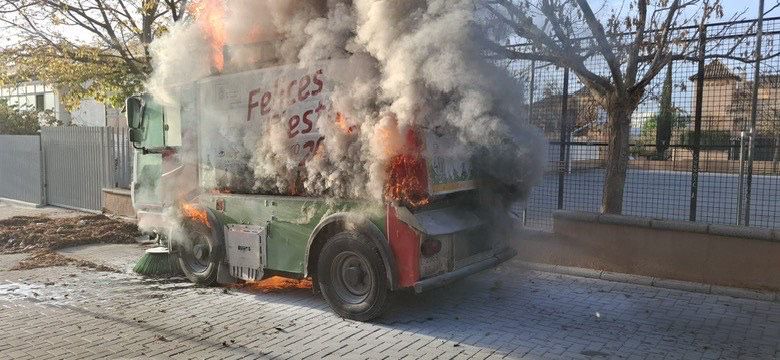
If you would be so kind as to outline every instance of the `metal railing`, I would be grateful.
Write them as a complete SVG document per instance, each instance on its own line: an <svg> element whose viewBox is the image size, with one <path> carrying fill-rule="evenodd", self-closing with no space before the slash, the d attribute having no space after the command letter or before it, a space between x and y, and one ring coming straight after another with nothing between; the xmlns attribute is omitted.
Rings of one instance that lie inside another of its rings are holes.
<svg viewBox="0 0 780 360"><path fill-rule="evenodd" d="M780 61L776 44L780 44L780 17L768 19L708 24L698 37L689 39L697 57L673 61L650 85L631 121L631 155L624 194L624 214L666 219L775 228L780 227L780 201L775 200L780 194ZM529 120L543 130L549 142L547 171L541 185L534 189L525 208L526 226L547 230L552 228L552 211L559 209L599 212L608 150L606 113L593 99L585 87L566 69L539 61L512 60L509 68L526 82L528 96L525 103ZM606 65L595 58L587 62L588 70L601 75L609 74ZM671 85L670 95L663 95L664 82ZM662 107L670 110L660 118ZM722 49L733 49L727 57Z"/></svg>

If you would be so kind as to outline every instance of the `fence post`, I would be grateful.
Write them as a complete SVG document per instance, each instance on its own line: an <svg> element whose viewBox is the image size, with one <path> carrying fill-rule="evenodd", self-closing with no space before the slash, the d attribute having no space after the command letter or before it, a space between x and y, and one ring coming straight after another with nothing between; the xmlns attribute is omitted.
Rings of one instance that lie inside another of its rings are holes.
<svg viewBox="0 0 780 360"><path fill-rule="evenodd" d="M759 4L759 16L757 22L757 33L755 49L756 62L754 69L754 74L751 103L751 121L748 135L747 174L745 195L744 218L744 225L750 226L750 210L752 186L753 161L755 144L754 140L757 120L758 94L760 82L760 67L762 59L762 46L763 28L764 6L764 0L761 0Z"/></svg>
<svg viewBox="0 0 780 360"><path fill-rule="evenodd" d="M743 129L740 133L739 148L739 167L738 186L737 209L737 225L743 225L743 218L744 210L743 212L744 189L745 161L744 157L745 153L745 141L746 133Z"/></svg>
<svg viewBox="0 0 780 360"><path fill-rule="evenodd" d="M101 170L103 173L102 179L101 190L102 192L102 188L110 186L111 161L110 152L111 141L110 138L110 129L105 127L101 127L99 132L101 141L100 148L101 159L100 160L102 165Z"/></svg>
<svg viewBox="0 0 780 360"><path fill-rule="evenodd" d="M532 120L533 112L534 99L535 81L535 60L531 60L531 70L529 90L529 97L528 118L530 122Z"/></svg>
<svg viewBox="0 0 780 360"><path fill-rule="evenodd" d="M45 162L44 139L43 131L45 130L41 129L38 134L39 154L39 166L41 179L40 183L41 189L41 194L40 205L47 205L48 198L47 197L47 189L46 166Z"/></svg>
<svg viewBox="0 0 780 360"><path fill-rule="evenodd" d="M558 202L557 207L559 210L563 209L564 203L564 189L566 161L568 130L567 118L568 108L569 86L569 68L564 68L564 78L561 105L560 139L559 147L558 182Z"/></svg>
<svg viewBox="0 0 780 360"><path fill-rule="evenodd" d="M533 117L534 94L535 88L535 60L531 60L531 70L530 82L529 91L528 119L529 123L533 121L532 117ZM527 216L528 202L526 201L523 211L522 220L523 226L527 226Z"/></svg>
<svg viewBox="0 0 780 360"><path fill-rule="evenodd" d="M689 221L696 221L698 193L698 181L700 149L700 140L703 99L704 76L707 29L707 25L701 25L698 49L698 66L695 113L694 128L694 132L691 139L692 143L692 148L691 185Z"/></svg>

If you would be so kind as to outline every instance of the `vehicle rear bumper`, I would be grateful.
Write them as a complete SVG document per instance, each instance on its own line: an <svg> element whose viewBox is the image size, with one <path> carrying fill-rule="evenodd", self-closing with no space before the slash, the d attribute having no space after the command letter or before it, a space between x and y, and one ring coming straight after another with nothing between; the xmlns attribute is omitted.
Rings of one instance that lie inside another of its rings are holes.
<svg viewBox="0 0 780 360"><path fill-rule="evenodd" d="M492 268L516 255L516 251L514 249L508 248L484 260L471 264L450 272L439 275L416 282L413 286L416 293L419 293L445 285L457 280L487 269Z"/></svg>

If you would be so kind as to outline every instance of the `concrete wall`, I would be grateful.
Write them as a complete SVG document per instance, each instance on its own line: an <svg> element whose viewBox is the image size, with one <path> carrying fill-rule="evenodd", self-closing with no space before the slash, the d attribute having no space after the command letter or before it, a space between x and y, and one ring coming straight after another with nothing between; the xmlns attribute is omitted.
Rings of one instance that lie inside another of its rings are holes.
<svg viewBox="0 0 780 360"><path fill-rule="evenodd" d="M77 108L70 113L71 120L71 124L81 126L108 126L107 122L106 111L107 107L103 104L94 100L89 99L81 101Z"/></svg>
<svg viewBox="0 0 780 360"><path fill-rule="evenodd" d="M133 206L130 191L126 189L112 188L102 188L103 211L113 214L125 217L132 218L136 218L136 212Z"/></svg>
<svg viewBox="0 0 780 360"><path fill-rule="evenodd" d="M518 251L521 259L533 262L579 267L727 286L776 291L780 290L780 232L769 229L736 227L672 221L660 221L643 218L575 212L555 212L554 217L554 233L526 233L521 239Z"/></svg>

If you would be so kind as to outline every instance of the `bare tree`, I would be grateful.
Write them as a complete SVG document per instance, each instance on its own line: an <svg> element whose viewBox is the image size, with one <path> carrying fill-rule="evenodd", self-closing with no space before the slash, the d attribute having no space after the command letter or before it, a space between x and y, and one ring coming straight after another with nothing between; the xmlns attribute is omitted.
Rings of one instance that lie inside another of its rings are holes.
<svg viewBox="0 0 780 360"><path fill-rule="evenodd" d="M481 3L490 19L504 27L519 41L530 44L526 46L504 46L492 42L488 51L501 58L539 60L570 69L608 115L607 129L609 150L606 165L606 173L601 208L603 213L622 213L624 187L629 156L630 120L652 80L673 60L699 60L699 51L696 41L710 19L724 17L719 0L627 0L616 10L600 10L607 16L599 17L587 0L487 0ZM738 45L746 42L744 38L729 46L719 46L719 54L709 53L707 57L737 58L749 63L751 54L736 54ZM607 74L601 74L595 67L608 69Z"/></svg>
<svg viewBox="0 0 780 360"><path fill-rule="evenodd" d="M151 72L151 59L149 47L155 37L167 31L171 24L184 18L188 0L0 0L0 31L8 37L5 42L10 43L0 50L0 57L11 69L5 69L3 76L6 82L38 78L68 89L67 95L76 102L82 97L88 96L115 103L121 101L127 93L138 90L142 82Z"/></svg>

